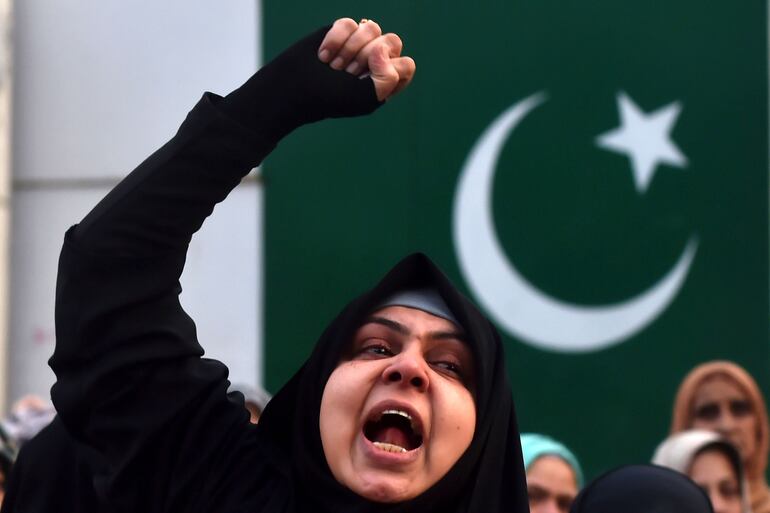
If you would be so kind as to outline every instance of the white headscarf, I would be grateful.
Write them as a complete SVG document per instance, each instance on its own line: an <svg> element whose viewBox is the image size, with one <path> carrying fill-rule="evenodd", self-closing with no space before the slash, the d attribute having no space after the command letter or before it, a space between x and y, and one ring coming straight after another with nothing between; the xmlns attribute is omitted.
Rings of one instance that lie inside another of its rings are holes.
<svg viewBox="0 0 770 513"><path fill-rule="evenodd" d="M658 465L667 467L687 475L697 454L705 449L712 447L720 449L727 456L737 473L742 495L742 513L751 513L748 496L748 488L744 471L738 451L723 437L717 433L705 430L688 430L671 435L658 446L652 458L652 463Z"/></svg>

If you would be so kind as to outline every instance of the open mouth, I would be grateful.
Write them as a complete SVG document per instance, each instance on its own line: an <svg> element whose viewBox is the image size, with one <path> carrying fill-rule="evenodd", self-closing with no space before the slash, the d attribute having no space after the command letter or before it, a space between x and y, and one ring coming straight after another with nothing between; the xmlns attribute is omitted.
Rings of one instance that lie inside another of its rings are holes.
<svg viewBox="0 0 770 513"><path fill-rule="evenodd" d="M422 445L423 441L419 424L409 413L400 409L388 408L376 413L365 423L363 431L364 435L373 445L382 450L395 453L404 453L417 449Z"/></svg>

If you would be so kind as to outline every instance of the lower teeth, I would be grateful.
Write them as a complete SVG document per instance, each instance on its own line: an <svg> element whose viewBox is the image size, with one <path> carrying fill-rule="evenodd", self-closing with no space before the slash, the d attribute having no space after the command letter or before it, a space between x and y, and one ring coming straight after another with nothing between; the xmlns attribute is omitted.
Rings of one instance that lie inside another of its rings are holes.
<svg viewBox="0 0 770 513"><path fill-rule="evenodd" d="M408 451L404 448L393 444L382 442L373 442L373 446L374 445L378 448L388 452L399 453L403 453Z"/></svg>

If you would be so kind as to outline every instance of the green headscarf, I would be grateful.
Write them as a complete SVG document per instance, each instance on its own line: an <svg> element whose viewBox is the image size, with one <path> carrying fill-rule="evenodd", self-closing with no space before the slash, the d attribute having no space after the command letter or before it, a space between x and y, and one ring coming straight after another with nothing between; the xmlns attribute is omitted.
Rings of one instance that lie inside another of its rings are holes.
<svg viewBox="0 0 770 513"><path fill-rule="evenodd" d="M526 471L539 458L543 456L550 455L560 457L573 469L578 489L582 488L583 484L583 476L581 468L577 459L573 453L563 444L547 436L538 434L528 433L521 435L521 442L524 464Z"/></svg>

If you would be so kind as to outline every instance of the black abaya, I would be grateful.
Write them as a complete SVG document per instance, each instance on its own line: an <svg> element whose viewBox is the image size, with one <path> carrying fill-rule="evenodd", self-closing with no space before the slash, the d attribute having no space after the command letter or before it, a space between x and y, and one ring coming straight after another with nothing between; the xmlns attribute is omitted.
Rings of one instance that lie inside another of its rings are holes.
<svg viewBox="0 0 770 513"><path fill-rule="evenodd" d="M423 255L412 255L401 262L370 292L352 302L324 332L307 362L270 402L257 427L250 424L244 406L227 396L227 369L219 362L203 358L193 322L179 305L179 281L189 240L218 202L294 127L325 118L367 114L379 106L372 82L329 69L315 55L326 28L295 45L224 99L208 93L194 108L175 137L132 172L81 223L68 231L61 254L56 299L57 347L50 363L58 378L51 395L63 421L77 439L89 444L106 462L95 470L97 493L119 512L396 512L528 512L525 479L515 415L500 340L494 328ZM443 479L416 499L396 505L373 504L336 483L326 466L318 429L320 402L325 383L363 317L394 291L428 285L438 290L466 332L476 363L477 426L471 446Z"/></svg>
<svg viewBox="0 0 770 513"><path fill-rule="evenodd" d="M6 490L0 513L48 513L61 512L92 513L109 513L108 509L101 505L92 487L93 475L88 457L89 452L72 439L57 416L52 422L31 439L23 445L7 479Z"/></svg>

